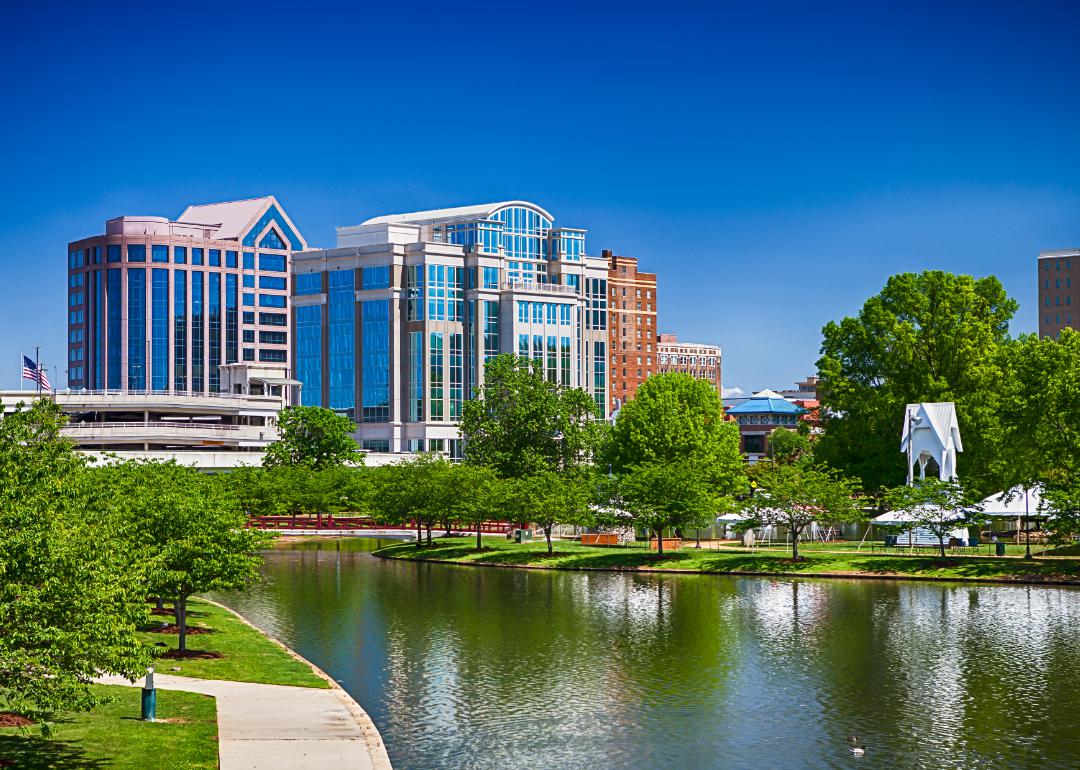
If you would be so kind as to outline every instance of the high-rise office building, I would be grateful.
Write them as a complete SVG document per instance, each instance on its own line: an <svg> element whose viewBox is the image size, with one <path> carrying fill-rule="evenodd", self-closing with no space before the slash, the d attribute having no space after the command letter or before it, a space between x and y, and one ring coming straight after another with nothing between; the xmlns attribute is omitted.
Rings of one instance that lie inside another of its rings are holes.
<svg viewBox="0 0 1080 770"><path fill-rule="evenodd" d="M391 452L444 451L456 456L462 451L458 423L463 403L482 381L485 362L505 351L537 360L551 381L589 391L602 413L608 402L608 318L607 261L585 255L585 230L555 226L552 214L524 200L375 217L359 225L337 228L337 248L299 253L293 259L294 376L302 382L301 403L338 409L358 423L357 438L366 450Z"/></svg>
<svg viewBox="0 0 1080 770"><path fill-rule="evenodd" d="M221 366L237 363L264 364L287 371L290 363L288 254L308 246L273 196L254 199L188 207L176 221L154 216L123 216L107 221L105 233L68 244L69 308L68 386L95 390L213 393L223 390Z"/></svg>
<svg viewBox="0 0 1080 770"><path fill-rule="evenodd" d="M658 355L655 349L657 324L657 284L656 273L639 272L636 258L614 255L610 250L603 250L603 257L608 263L610 378L609 413L633 398L639 385L650 375L658 371Z"/></svg>
<svg viewBox="0 0 1080 770"><path fill-rule="evenodd" d="M701 343L679 342L674 334L660 334L658 340L659 372L682 372L710 382L715 386L718 395L722 395L722 357L720 347Z"/></svg>
<svg viewBox="0 0 1080 770"><path fill-rule="evenodd" d="M1080 281L1074 286L1072 280L1072 264L1076 261L1078 270L1076 277L1080 278L1080 249L1064 249L1041 252L1038 258L1038 285L1039 335L1043 337L1057 337L1063 328L1080 329L1080 314L1074 319L1072 310L1080 310Z"/></svg>

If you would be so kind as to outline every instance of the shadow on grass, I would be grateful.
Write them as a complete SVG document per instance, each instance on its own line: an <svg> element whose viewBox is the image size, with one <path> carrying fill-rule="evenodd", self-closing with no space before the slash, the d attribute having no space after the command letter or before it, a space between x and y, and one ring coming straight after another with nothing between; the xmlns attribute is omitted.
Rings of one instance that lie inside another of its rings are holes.
<svg viewBox="0 0 1080 770"><path fill-rule="evenodd" d="M515 566L543 566L567 568L617 569L654 568L720 573L768 572L781 574L840 573L873 576L902 575L916 577L1058 580L1080 579L1080 561L1052 560L1027 562L1016 559L985 557L941 558L937 555L915 556L807 553L797 562L791 560L787 552L763 553L745 553L684 549L667 553L661 558L654 552L633 548L588 548L563 546L550 557L544 548L496 547L478 552L470 544L456 543L417 548L411 543L382 548L381 554L388 556Z"/></svg>
<svg viewBox="0 0 1080 770"><path fill-rule="evenodd" d="M62 769L83 770L94 770L109 766L105 761L86 756L85 752L72 742L46 739L39 736L5 734L0 736L0 767L9 767L19 770L58 770Z"/></svg>

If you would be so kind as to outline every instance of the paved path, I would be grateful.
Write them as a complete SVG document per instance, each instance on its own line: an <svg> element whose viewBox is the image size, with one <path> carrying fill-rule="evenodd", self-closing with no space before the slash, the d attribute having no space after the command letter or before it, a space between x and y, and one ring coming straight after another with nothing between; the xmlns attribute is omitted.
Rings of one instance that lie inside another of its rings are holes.
<svg viewBox="0 0 1080 770"><path fill-rule="evenodd" d="M345 691L339 688L324 689L200 679L155 673L155 684L159 689L189 691L215 696L217 703L220 769L226 770L391 770L391 766L377 729L365 713ZM99 679L104 684L141 686L141 680L133 684L117 675Z"/></svg>

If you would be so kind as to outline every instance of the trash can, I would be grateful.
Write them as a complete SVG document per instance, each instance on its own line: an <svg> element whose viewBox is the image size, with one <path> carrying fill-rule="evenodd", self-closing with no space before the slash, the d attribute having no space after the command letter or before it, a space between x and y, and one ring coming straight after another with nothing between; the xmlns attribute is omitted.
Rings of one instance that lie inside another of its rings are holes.
<svg viewBox="0 0 1080 770"><path fill-rule="evenodd" d="M520 543L532 540L532 530L520 528L519 529L515 529L513 533L515 542Z"/></svg>
<svg viewBox="0 0 1080 770"><path fill-rule="evenodd" d="M1006 543L998 541L1000 542L995 543L995 555L1001 557L1005 556L1006 550Z"/></svg>

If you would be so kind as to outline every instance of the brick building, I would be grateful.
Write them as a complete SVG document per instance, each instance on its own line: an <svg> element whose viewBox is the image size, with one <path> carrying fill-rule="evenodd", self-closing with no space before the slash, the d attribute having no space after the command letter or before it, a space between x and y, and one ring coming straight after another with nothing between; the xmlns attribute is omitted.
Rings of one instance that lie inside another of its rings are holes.
<svg viewBox="0 0 1080 770"><path fill-rule="evenodd" d="M609 344L611 359L611 372L608 411L612 412L625 402L633 398L639 385L650 375L658 371L658 358L656 350L657 308L657 274L638 271L637 258L614 255L610 250L604 250L601 255L608 261L609 315Z"/></svg>
<svg viewBox="0 0 1080 770"><path fill-rule="evenodd" d="M1072 263L1076 261L1078 271L1077 276L1080 280L1080 249L1064 249L1041 252L1038 259L1038 306L1039 312L1038 325L1039 335L1043 337L1057 337L1063 328L1080 329L1080 315L1074 319L1072 313L1075 305L1080 314L1080 283L1074 286L1072 280Z"/></svg>
<svg viewBox="0 0 1080 770"><path fill-rule="evenodd" d="M704 379L713 383L717 390L718 394L722 394L722 354L719 346L678 341L676 335L662 334L658 337L657 351L658 355L658 372L672 371L688 373L700 379Z"/></svg>

